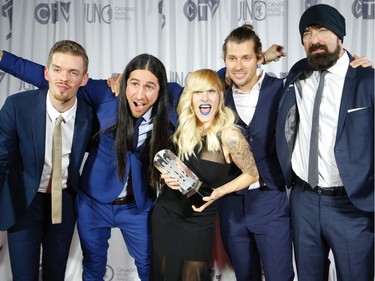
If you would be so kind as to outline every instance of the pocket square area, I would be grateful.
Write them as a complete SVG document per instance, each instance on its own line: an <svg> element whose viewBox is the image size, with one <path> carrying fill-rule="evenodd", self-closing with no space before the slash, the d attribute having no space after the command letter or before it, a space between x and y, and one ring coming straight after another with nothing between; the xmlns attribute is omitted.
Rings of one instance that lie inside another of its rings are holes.
<svg viewBox="0 0 375 281"><path fill-rule="evenodd" d="M368 107L361 107L357 108L349 109L348 112L349 113L357 111L362 110Z"/></svg>

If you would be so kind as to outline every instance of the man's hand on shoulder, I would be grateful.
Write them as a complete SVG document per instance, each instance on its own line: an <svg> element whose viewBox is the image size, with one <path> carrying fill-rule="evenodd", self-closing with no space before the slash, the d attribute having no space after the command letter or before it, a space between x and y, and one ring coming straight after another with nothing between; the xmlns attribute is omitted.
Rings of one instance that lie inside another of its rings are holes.
<svg viewBox="0 0 375 281"><path fill-rule="evenodd" d="M108 85L111 89L112 93L114 93L116 97L117 96L120 94L120 86L121 82L122 74L115 74L115 75L107 79L107 83Z"/></svg>
<svg viewBox="0 0 375 281"><path fill-rule="evenodd" d="M367 57L363 56L353 55L353 59L354 58L350 63L350 66L354 68L356 68L360 66L365 67L370 67L374 68L374 66L370 60Z"/></svg>

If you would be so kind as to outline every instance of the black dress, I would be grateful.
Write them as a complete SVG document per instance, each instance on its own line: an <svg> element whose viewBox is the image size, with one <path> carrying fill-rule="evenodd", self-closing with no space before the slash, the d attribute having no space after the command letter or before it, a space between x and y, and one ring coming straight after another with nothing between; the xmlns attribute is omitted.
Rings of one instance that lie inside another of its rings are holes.
<svg viewBox="0 0 375 281"><path fill-rule="evenodd" d="M204 262L206 269L201 271L199 281L210 280L207 264L211 261L212 255L214 237L216 213L216 206L215 202L209 206L201 213L193 211L191 204L187 197L177 190L172 190L168 186L164 186L156 202L152 215L152 228L153 258L151 266L151 276L150 280L157 281L182 281L185 268L186 262ZM199 178L203 183L202 188L209 189L219 187L233 178L235 173L238 173L238 168L232 163L227 163L222 152L208 152L203 149L200 153L184 162ZM196 279L186 279L189 280L198 280Z"/></svg>

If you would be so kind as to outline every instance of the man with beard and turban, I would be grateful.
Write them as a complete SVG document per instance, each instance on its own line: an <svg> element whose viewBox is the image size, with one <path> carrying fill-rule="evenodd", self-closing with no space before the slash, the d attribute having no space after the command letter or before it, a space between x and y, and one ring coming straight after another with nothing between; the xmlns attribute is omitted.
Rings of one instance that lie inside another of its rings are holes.
<svg viewBox="0 0 375 281"><path fill-rule="evenodd" d="M285 89L280 103L276 134L278 156L288 186L293 186L290 196L292 228L298 279L300 281L320 281L328 279L329 260L328 255L331 249L336 267L338 281L347 281L358 280L365 281L374 280L374 110L373 106L374 94L374 68L353 68L349 65L352 55L342 46L345 34L345 18L334 8L323 3L308 8L301 17L299 27L302 41L307 57L296 63L291 69L285 82ZM321 101L316 101L320 80L325 81ZM314 104L320 105L314 109Z"/></svg>

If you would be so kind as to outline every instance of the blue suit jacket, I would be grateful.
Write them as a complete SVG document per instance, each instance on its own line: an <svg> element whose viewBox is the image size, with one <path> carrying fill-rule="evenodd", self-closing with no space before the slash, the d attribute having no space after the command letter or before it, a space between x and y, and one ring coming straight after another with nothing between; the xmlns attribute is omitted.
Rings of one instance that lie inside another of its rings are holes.
<svg viewBox="0 0 375 281"><path fill-rule="evenodd" d="M232 88L228 89L225 93L225 104L233 110L237 116L237 123L242 129L244 135L251 147L261 180L266 184L268 188L273 189L285 190L285 182L276 153L276 141L275 136L277 113L279 103L283 87L282 79L274 78L265 73L265 76L261 86L259 97L254 115L250 125L250 127L242 121L238 115L234 102ZM222 77L224 77L224 70L222 69L217 73ZM247 188L238 192L240 194L246 192Z"/></svg>
<svg viewBox="0 0 375 281"><path fill-rule="evenodd" d="M106 80L96 80L90 79L85 87L80 88L78 95L94 108L99 122L100 139L97 145L91 147L82 174L81 190L101 203L109 203L116 199L124 187L124 183L118 178L117 171L117 163L115 153L115 139L112 133L102 131L116 124L117 118L117 110L118 98L114 96L107 85ZM153 203L154 199L153 193L150 188L147 174L148 164L148 159L143 159L139 149L134 151L128 151L126 158L126 179L132 172L133 190L138 208L143 209L150 207ZM43 87L48 83L44 79L44 66L32 62L13 55L7 52L3 52L3 57L0 63L0 68L12 75L38 87ZM177 114L175 110L182 87L175 83L168 83L169 95L169 118L173 129L177 126Z"/></svg>
<svg viewBox="0 0 375 281"><path fill-rule="evenodd" d="M39 187L45 156L46 107L46 97L48 88L30 91L9 96L5 102L0 112L0 229L5 230L12 226L20 215L25 211L33 199ZM84 155L86 147L90 139L92 128L92 121L93 113L91 107L86 104L83 100L78 99L73 141L71 150L70 161L68 169L69 178L68 185L77 191L80 177L79 171Z"/></svg>
<svg viewBox="0 0 375 281"><path fill-rule="evenodd" d="M345 80L339 114L336 140L334 149L334 153L340 175L349 198L356 207L364 211L373 212L374 208L374 105L374 69L370 68L358 68L354 69L349 66ZM296 105L294 82L306 71L307 67L306 59L303 59L294 65L290 71L286 80L284 93L280 103L279 114L277 124L277 149L278 155L288 186L292 186L293 176L291 165L291 157L295 139L295 135L298 123L298 111Z"/></svg>

